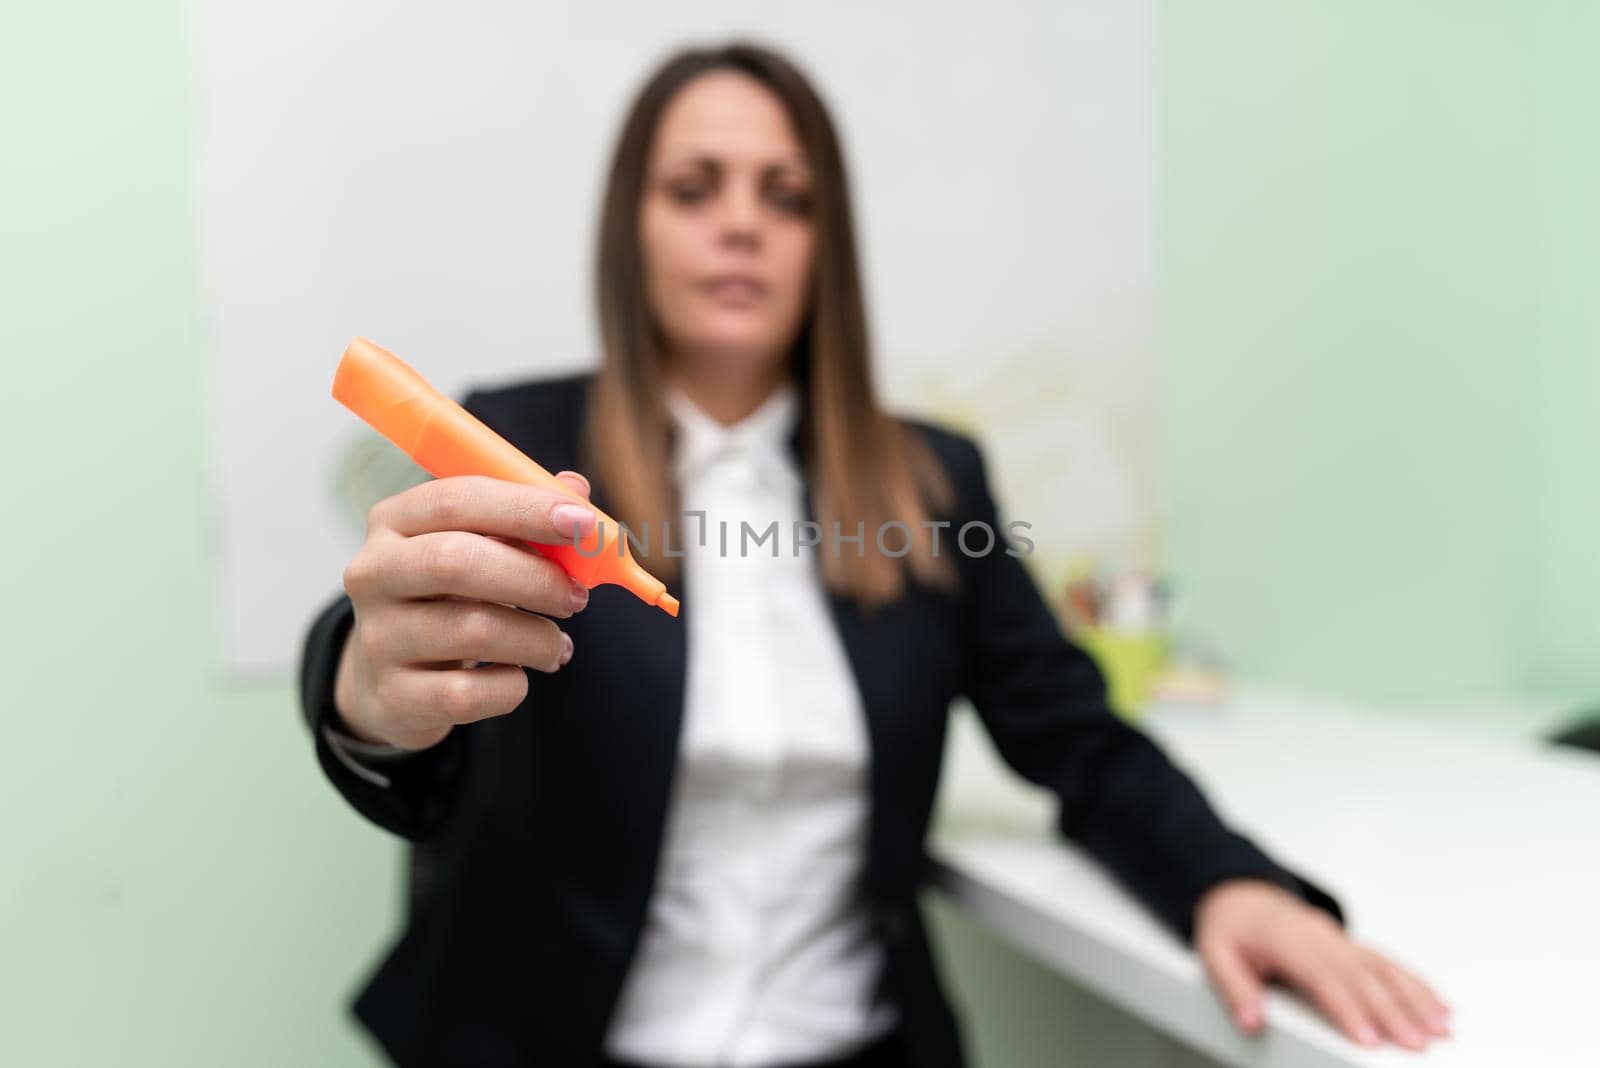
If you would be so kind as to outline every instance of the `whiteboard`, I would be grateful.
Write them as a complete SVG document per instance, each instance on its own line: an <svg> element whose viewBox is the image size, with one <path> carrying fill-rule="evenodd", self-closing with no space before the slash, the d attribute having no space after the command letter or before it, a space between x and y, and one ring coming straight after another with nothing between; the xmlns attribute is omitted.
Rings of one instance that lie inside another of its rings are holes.
<svg viewBox="0 0 1600 1068"><path fill-rule="evenodd" d="M746 36L781 47L809 70L836 115L851 170L880 381L893 407L979 430L1007 513L1032 523L1041 567L1084 548L1134 558L1149 550L1155 505L1152 321L1154 27L1149 0L1091 0L944 6L915 3L768 5L701 0L682 4L418 3L192 0L202 255L208 314L208 397L224 666L232 672L281 672L295 665L305 628L361 542L366 505L413 475L327 393L346 340L363 333L398 352L449 393L595 365L591 274L600 184L622 113L639 81L674 46Z"/></svg>

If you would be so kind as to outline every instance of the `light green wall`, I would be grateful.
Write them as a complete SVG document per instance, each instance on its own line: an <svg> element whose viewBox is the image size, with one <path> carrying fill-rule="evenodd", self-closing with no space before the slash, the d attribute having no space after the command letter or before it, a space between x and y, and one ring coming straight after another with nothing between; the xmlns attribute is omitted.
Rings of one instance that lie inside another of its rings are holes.
<svg viewBox="0 0 1600 1068"><path fill-rule="evenodd" d="M1560 686L1600 694L1595 648L1595 447L1594 177L1595 21L1593 4L1212 0L1164 4L1161 358L1168 552L1193 621L1232 655L1244 674L1356 696L1468 695Z"/></svg>
<svg viewBox="0 0 1600 1068"><path fill-rule="evenodd" d="M1528 630L1533 646L1529 674L1539 684L1600 699L1600 192L1600 5L1588 0L1547 0L1540 7L1534 43L1539 107L1537 118L1537 189L1543 372L1536 409L1540 423L1535 537L1540 548L1536 605Z"/></svg>
<svg viewBox="0 0 1600 1068"><path fill-rule="evenodd" d="M5 735L0 748L0 1064L24 1066L357 1065L375 1063L343 1018L341 1003L397 919L396 850L357 820L319 779L285 681L255 689L232 690L219 681L205 425L200 283L195 248L194 102L188 85L182 2L15 5L0 28L0 285L0 452L5 461L4 579Z"/></svg>

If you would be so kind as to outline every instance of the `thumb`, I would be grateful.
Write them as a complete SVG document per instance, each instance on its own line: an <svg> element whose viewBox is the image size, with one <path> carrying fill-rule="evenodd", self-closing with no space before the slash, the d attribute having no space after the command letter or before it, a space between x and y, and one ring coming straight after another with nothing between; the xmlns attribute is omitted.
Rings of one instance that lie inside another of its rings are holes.
<svg viewBox="0 0 1600 1068"><path fill-rule="evenodd" d="M590 484L585 476L577 472L569 470L562 470L554 476L569 488L575 491L585 498L589 497L591 490Z"/></svg>
<svg viewBox="0 0 1600 1068"><path fill-rule="evenodd" d="M1246 1034L1253 1034L1260 1030L1263 1022L1262 1000L1263 996L1262 981L1236 945L1224 942L1212 944L1201 951L1202 960L1213 984L1227 1007L1230 1016L1239 1030Z"/></svg>

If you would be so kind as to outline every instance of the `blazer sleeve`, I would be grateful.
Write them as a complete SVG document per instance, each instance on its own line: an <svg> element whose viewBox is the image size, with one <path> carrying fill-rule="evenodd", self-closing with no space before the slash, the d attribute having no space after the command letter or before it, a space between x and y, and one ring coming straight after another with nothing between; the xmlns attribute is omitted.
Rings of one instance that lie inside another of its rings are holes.
<svg viewBox="0 0 1600 1068"><path fill-rule="evenodd" d="M458 795L468 761L467 740L461 730L452 731L437 745L426 750L367 763L339 744L340 729L334 699L337 669L355 618L350 598L341 594L316 617L306 634L300 667L299 689L302 714L310 730L318 761L326 777L353 808L378 826L415 842L428 838L443 821Z"/></svg>
<svg viewBox="0 0 1600 1068"><path fill-rule="evenodd" d="M957 438L954 478L966 520L987 523L997 533L991 551L962 559L967 691L1003 759L1021 776L1054 792L1059 799L1059 829L1084 847L1181 937L1191 939L1194 909L1205 891L1231 878L1259 878L1283 885L1343 923L1341 907L1326 892L1274 862L1251 842L1225 826L1197 787L1148 737L1111 712L1102 676L1089 654L1067 640L1002 528L977 445Z"/></svg>

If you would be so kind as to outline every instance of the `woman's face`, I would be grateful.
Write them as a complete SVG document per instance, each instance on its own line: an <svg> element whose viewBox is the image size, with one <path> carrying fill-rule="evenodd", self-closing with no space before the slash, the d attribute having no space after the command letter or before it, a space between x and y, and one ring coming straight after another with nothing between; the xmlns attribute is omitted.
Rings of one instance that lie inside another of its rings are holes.
<svg viewBox="0 0 1600 1068"><path fill-rule="evenodd" d="M640 222L647 299L674 361L710 361L727 374L768 374L786 359L809 302L814 249L811 176L808 162L780 99L753 77L734 71L717 71L701 75L686 84L666 106L656 131L646 172Z"/></svg>

